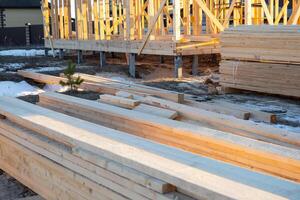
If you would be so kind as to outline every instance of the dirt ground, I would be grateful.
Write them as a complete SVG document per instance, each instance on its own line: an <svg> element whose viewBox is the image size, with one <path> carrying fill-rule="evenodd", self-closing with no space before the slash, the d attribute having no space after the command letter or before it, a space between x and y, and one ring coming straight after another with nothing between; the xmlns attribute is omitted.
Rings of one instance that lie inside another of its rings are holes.
<svg viewBox="0 0 300 200"><path fill-rule="evenodd" d="M196 101L213 101L219 99L259 110L278 114L278 122L275 126L300 133L300 103L299 99L291 99L286 97L282 97L255 93L253 92L245 92L237 94L217 95L216 87L218 84L218 68L219 56L201 56L199 59L199 76L191 76L191 58L184 58L184 78L179 80L173 78L174 73L173 68L173 58L169 57L164 57L164 62L160 63L160 57L150 56L138 56L136 69L137 79L130 78L128 72L125 56L121 54L107 55L107 65L101 69L99 66L99 54L90 53L85 55L82 63L77 66L77 71L84 73L95 75L95 74L121 81L139 83L155 87L181 92L192 95ZM19 82L25 79L18 75L15 72L20 69L34 70L43 73L54 75L59 75L67 65L68 61L76 62L76 55L71 53L62 60L57 58L41 56L37 57L22 57L0 56L0 81L8 81ZM15 199L24 196L33 195L34 193L2 171L0 169L0 199ZM99 93L91 92L80 92L73 94L66 92L68 94L82 98L93 100L98 99ZM32 103L38 102L38 95L27 95L19 98ZM45 84L39 84L35 83L30 80L25 80L30 84L40 88L44 88ZM3 193L8 188L13 188L9 190L14 190L13 194ZM8 187L3 189L3 185Z"/></svg>

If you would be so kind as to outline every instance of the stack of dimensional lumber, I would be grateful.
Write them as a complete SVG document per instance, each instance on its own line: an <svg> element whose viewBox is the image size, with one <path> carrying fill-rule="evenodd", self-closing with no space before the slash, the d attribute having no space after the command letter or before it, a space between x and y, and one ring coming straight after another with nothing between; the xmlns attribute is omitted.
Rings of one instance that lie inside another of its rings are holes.
<svg viewBox="0 0 300 200"><path fill-rule="evenodd" d="M104 93L109 94L114 94L120 90L124 91L128 91L142 96L149 95L157 96L163 98L176 102L182 103L184 100L184 94L172 91L166 90L161 89L138 84L121 82L106 78L93 76L85 74L76 74L84 79L84 81L80 86L80 88L92 91ZM65 77L60 77L31 72L22 70L18 70L18 74L26 78L30 78L38 82L50 84L58 84L62 81L66 81Z"/></svg>
<svg viewBox="0 0 300 200"><path fill-rule="evenodd" d="M84 79L84 82L81 86L82 89L93 91L114 95L119 94L117 95L128 97L128 92L131 97L143 96L141 97L150 96L155 96L175 102L185 104L196 107L199 107L206 110L223 114L231 115L246 120L250 118L257 121L271 122L272 123L276 122L276 115L247 108L240 107L234 104L228 104L224 105L224 102L212 105L208 104L204 102L198 102L190 100L185 100L185 95L181 93L165 90L160 89L139 84L127 83L122 82L98 76L94 76L80 73L75 74L75 76L79 76ZM32 72L20 70L19 69L18 74L26 78L32 79L38 82L50 84L59 84L59 82L65 78ZM188 95L186 95L188 98L193 99Z"/></svg>
<svg viewBox="0 0 300 200"><path fill-rule="evenodd" d="M12 98L0 97L0 113L3 117L0 121L0 168L6 171L46 199L80 199L84 200L93 199L172 199L176 200L209 199L300 199L300 184L272 176L258 173L210 159L146 140L123 132L111 129L56 112Z"/></svg>
<svg viewBox="0 0 300 200"><path fill-rule="evenodd" d="M300 78L300 59L299 55L300 49L300 26L265 26L244 26L228 29L221 34L221 45L222 43L221 53L223 61L221 62L220 69L221 77L220 84L225 87L241 89L267 93L284 95L289 96L300 97Z"/></svg>
<svg viewBox="0 0 300 200"><path fill-rule="evenodd" d="M172 146L201 155L206 156L248 168L287 178L293 180L300 181L300 157L296 154L299 154L300 139L299 135L287 131L272 129L266 129L259 132L252 139L245 137L215 130L196 125L190 124L175 120L173 120L134 110L130 110L111 105L55 93L45 93L40 95L40 100L39 105L60 112L110 128L145 138L164 144ZM162 105L168 103L170 107L175 108L175 103L170 102L152 97L146 97L145 100L140 100L146 103L155 102ZM201 109L199 114L198 110L183 105L182 109L188 112L192 115L201 117ZM210 117L204 114L201 118ZM263 126L258 128L264 129ZM275 167L273 163L277 163ZM182 110L179 107L178 111Z"/></svg>

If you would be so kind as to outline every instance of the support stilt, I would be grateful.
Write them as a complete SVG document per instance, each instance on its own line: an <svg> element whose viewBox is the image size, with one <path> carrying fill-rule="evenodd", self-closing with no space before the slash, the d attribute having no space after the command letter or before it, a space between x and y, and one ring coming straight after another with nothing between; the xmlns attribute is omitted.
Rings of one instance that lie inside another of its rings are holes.
<svg viewBox="0 0 300 200"><path fill-rule="evenodd" d="M193 57L192 64L192 73L194 76L198 75L198 65L199 67L198 55L194 55Z"/></svg>
<svg viewBox="0 0 300 200"><path fill-rule="evenodd" d="M166 61L164 61L164 56L160 56L160 64L162 64Z"/></svg>
<svg viewBox="0 0 300 200"><path fill-rule="evenodd" d="M130 76L135 78L135 63L136 55L132 53L130 53L129 56L129 72Z"/></svg>
<svg viewBox="0 0 300 200"><path fill-rule="evenodd" d="M59 52L59 59L63 59L64 57L64 53L63 49L60 49Z"/></svg>
<svg viewBox="0 0 300 200"><path fill-rule="evenodd" d="M100 55L100 67L103 68L106 64L106 57L105 52L102 52L101 50Z"/></svg>
<svg viewBox="0 0 300 200"><path fill-rule="evenodd" d="M182 64L183 66L182 57L180 56L176 56L174 57L175 73L175 77L178 78L182 78Z"/></svg>
<svg viewBox="0 0 300 200"><path fill-rule="evenodd" d="M44 50L45 52L45 56L48 57L49 55L49 49L45 48Z"/></svg>
<svg viewBox="0 0 300 200"><path fill-rule="evenodd" d="M82 50L78 50L77 55L77 64L81 64L83 59L82 52Z"/></svg>

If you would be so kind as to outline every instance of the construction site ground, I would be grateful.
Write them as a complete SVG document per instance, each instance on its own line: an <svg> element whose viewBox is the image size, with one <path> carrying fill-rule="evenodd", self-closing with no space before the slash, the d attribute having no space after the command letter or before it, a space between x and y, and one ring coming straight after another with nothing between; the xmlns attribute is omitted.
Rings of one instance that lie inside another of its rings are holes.
<svg viewBox="0 0 300 200"><path fill-rule="evenodd" d="M82 63L77 66L77 71L88 74L99 75L120 81L140 83L147 85L181 92L192 95L196 101L207 101L222 100L267 112L276 113L278 117L278 122L274 126L300 133L300 100L251 92L241 92L234 94L221 94L218 85L218 66L219 56L201 56L199 59L199 71L198 76L191 76L191 58L184 58L184 79L173 79L173 57L165 57L163 63L161 63L161 58L152 56L138 56L136 65L137 78L135 79L129 77L125 56L121 54L116 55L107 54L107 65L101 69L99 66L99 55L91 52L85 55ZM21 82L25 79L20 76L16 75L16 71L22 69L30 70L53 75L60 75L70 60L76 62L77 58L75 53L71 54L65 55L63 59L42 56L0 56L0 87L2 82ZM16 199L28 196L32 196L35 194L4 172L0 170L0 200L5 199ZM87 99L94 100L99 99L99 93L83 91L68 94ZM22 95L17 98L34 103L38 102L38 95L34 94ZM41 90L49 89L56 90L45 85L35 83L29 80L25 80L30 85Z"/></svg>

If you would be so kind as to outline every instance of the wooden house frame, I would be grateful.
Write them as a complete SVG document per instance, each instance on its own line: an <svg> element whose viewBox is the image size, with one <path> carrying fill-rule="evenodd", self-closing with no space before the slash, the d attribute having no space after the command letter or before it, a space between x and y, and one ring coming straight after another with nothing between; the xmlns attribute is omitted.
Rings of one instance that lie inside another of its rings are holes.
<svg viewBox="0 0 300 200"><path fill-rule="evenodd" d="M92 0L42 0L42 7L44 19L45 37L45 45L47 48L62 49L70 49L82 51L100 51L101 64L105 64L105 52L116 52L129 54L130 75L135 76L135 55L145 54L174 56L175 72L176 77L182 77L182 57L194 55L193 67L198 66L197 55L204 54L212 54L219 53L219 48L218 33L222 31L227 27L231 25L235 26L244 24L249 25L269 24L274 25L281 23L286 24L300 24L300 0L205 0ZM288 15L288 7L292 7L292 13ZM72 29L72 18L75 19L74 27Z"/></svg>

